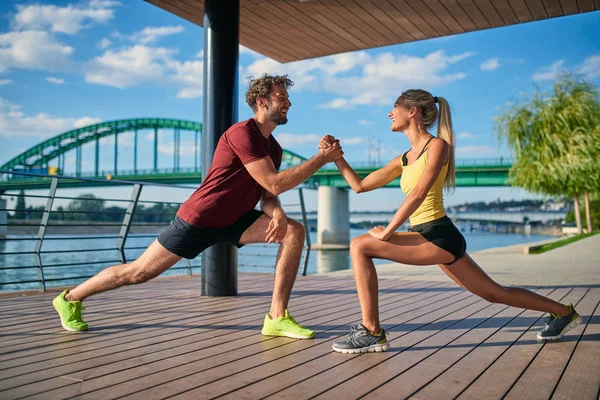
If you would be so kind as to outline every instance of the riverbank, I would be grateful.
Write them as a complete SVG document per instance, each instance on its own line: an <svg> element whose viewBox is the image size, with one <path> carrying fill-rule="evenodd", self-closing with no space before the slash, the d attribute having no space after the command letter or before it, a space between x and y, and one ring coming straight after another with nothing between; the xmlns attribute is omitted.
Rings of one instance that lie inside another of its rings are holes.
<svg viewBox="0 0 600 400"><path fill-rule="evenodd" d="M600 257L598 253L600 246L600 235L596 235L541 254L523 254L523 247L531 244L522 244L500 248L496 248L473 252L471 256L492 279L503 285L529 286L589 286L600 285ZM441 270L438 266L414 266L396 263L377 265L377 274L381 278L439 281L452 281ZM345 276L352 275L352 270L332 272L337 276Z"/></svg>

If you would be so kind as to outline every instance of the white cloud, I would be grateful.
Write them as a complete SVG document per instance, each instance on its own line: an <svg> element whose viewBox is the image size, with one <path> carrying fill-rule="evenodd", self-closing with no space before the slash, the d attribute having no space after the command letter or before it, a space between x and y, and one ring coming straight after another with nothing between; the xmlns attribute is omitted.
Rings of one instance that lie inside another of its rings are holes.
<svg viewBox="0 0 600 400"><path fill-rule="evenodd" d="M178 61L172 61L168 63L168 67L175 72L170 78L177 83L180 88L177 94L177 98L188 99L201 97L203 92L203 61L187 61L182 63Z"/></svg>
<svg viewBox="0 0 600 400"><path fill-rule="evenodd" d="M478 135L473 134L466 132L461 132L463 133L458 133L456 136L461 139L472 139L478 137Z"/></svg>
<svg viewBox="0 0 600 400"><path fill-rule="evenodd" d="M501 66L500 65L498 58L492 58L485 61L480 65L480 69L483 71L492 71L497 69Z"/></svg>
<svg viewBox="0 0 600 400"><path fill-rule="evenodd" d="M114 11L112 8L120 3L112 1L92 1L86 5L77 6L69 5L65 7L61 7L54 5L47 5L35 4L26 6L18 5L16 15L14 16L13 25L16 30L44 30L71 35L77 34L82 29L89 27L88 22L105 23L114 18Z"/></svg>
<svg viewBox="0 0 600 400"><path fill-rule="evenodd" d="M370 125L373 123L367 120L359 120L358 122L357 120L357 125Z"/></svg>
<svg viewBox="0 0 600 400"><path fill-rule="evenodd" d="M9 79L2 79L4 80L0 80L0 86L7 85L7 84L11 84L13 81Z"/></svg>
<svg viewBox="0 0 600 400"><path fill-rule="evenodd" d="M465 72L446 72L449 67L475 54L470 52L447 56L444 51L437 51L422 57L413 56L388 52L373 56L363 51L351 53L341 54L321 58L282 64L269 58L258 59L243 70L244 76L259 76L264 73L287 74L296 82L293 90L320 90L340 96L329 103L318 105L322 108L350 108L357 105L381 105L390 104L404 88L415 87L430 89L441 87L449 83L467 77Z"/></svg>
<svg viewBox="0 0 600 400"><path fill-rule="evenodd" d="M583 64L576 69L578 73L582 74L588 79L594 79L600 75L600 55L597 55L588 57L584 60Z"/></svg>
<svg viewBox="0 0 600 400"><path fill-rule="evenodd" d="M276 139L283 148L291 148L295 146L300 146L310 144L317 146L322 136L313 133L309 134L301 135L289 133L273 133Z"/></svg>
<svg viewBox="0 0 600 400"><path fill-rule="evenodd" d="M46 77L46 81L47 81L54 84L59 85L65 84L64 83L64 79L60 78L52 77Z"/></svg>
<svg viewBox="0 0 600 400"><path fill-rule="evenodd" d="M10 68L22 68L48 70L64 69L70 62L69 57L75 50L71 47L63 44L51 37L47 32L37 31L24 31L20 32L9 32L4 34L0 34L0 73Z"/></svg>
<svg viewBox="0 0 600 400"><path fill-rule="evenodd" d="M102 122L102 119L98 118L88 117L84 117L77 119L74 123L75 128L79 128L84 127Z"/></svg>
<svg viewBox="0 0 600 400"><path fill-rule="evenodd" d="M532 79L538 81L555 80L558 74L560 73L565 62L565 60L560 60L547 67L542 67L540 70L533 74Z"/></svg>
<svg viewBox="0 0 600 400"><path fill-rule="evenodd" d="M182 140L180 143L179 154L182 156L195 156L195 144L193 140ZM170 137L171 141L164 143L159 143L157 147L158 147L158 152L162 154L173 155L175 151L174 141L172 139L173 135L171 131ZM119 139L119 144L121 144L120 137Z"/></svg>
<svg viewBox="0 0 600 400"><path fill-rule="evenodd" d="M318 108L331 109L345 109L350 107L350 101L346 99L342 98L338 98L331 101L332 102L325 103L318 105Z"/></svg>
<svg viewBox="0 0 600 400"><path fill-rule="evenodd" d="M4 99L0 98L0 136L4 137L17 136L25 137L23 136L35 137L45 139L70 130L76 128L78 122L86 118L92 120L92 117L74 118L64 118L54 117L46 113L40 113L33 115L27 115L22 110L22 106L11 103Z"/></svg>
<svg viewBox="0 0 600 400"><path fill-rule="evenodd" d="M108 48L112 44L111 40L107 38L103 38L97 45L100 49L104 49Z"/></svg>
<svg viewBox="0 0 600 400"><path fill-rule="evenodd" d="M149 44L154 42L164 37L175 34L180 33L184 31L184 27L180 25L178 26L149 27L144 28L143 30L132 35L130 39L138 43L145 44Z"/></svg>
<svg viewBox="0 0 600 400"><path fill-rule="evenodd" d="M123 89L144 83L151 82L158 85L163 84L174 84L179 89L175 97L183 99L189 99L201 97L203 92L203 60L194 60L181 62L172 58L178 50L168 48L147 46L140 44L117 51L108 50L101 56L97 57L88 63L85 78L87 82L111 86Z"/></svg>
<svg viewBox="0 0 600 400"><path fill-rule="evenodd" d="M106 51L102 56L97 57L88 63L87 71L85 77L87 82L107 85L123 89L144 82L152 81L156 82L164 77L166 68L165 64L171 62L171 56L176 53L176 50L164 48L157 48L140 45L137 45L115 52L111 50Z"/></svg>

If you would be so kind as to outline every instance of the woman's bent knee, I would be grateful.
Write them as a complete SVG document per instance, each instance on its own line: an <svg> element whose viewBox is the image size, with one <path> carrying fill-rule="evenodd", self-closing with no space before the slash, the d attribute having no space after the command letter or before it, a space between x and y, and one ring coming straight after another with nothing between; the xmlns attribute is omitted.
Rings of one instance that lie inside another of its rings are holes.
<svg viewBox="0 0 600 400"><path fill-rule="evenodd" d="M368 252L369 246L369 242L372 236L368 235L362 235L353 239L350 243L350 252L353 254L365 254Z"/></svg>

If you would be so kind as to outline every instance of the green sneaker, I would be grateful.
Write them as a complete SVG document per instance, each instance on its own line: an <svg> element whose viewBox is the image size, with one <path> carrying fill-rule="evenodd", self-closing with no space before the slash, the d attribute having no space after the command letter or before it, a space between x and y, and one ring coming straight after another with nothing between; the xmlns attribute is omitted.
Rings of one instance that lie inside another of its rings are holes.
<svg viewBox="0 0 600 400"><path fill-rule="evenodd" d="M82 311L86 308L82 306L82 301L67 301L64 296L69 292L66 290L53 299L53 306L60 316L62 327L68 331L75 332L88 330L88 324L82 320Z"/></svg>
<svg viewBox="0 0 600 400"><path fill-rule="evenodd" d="M302 326L296 322L286 308L284 316L276 319L271 319L270 314L266 314L263 327L261 331L262 334L268 336L281 336L299 339L309 339L315 337L315 332Z"/></svg>

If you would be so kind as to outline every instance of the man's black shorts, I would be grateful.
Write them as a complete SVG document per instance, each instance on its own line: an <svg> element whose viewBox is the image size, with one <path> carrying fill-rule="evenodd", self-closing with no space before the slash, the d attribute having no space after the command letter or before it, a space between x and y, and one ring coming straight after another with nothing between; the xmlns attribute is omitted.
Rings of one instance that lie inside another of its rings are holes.
<svg viewBox="0 0 600 400"><path fill-rule="evenodd" d="M263 213L262 211L253 210L241 216L234 224L227 227L221 228L198 228L191 225L176 216L167 229L166 229L159 235L158 240L161 245L171 252L184 258L191 259L196 257L207 248L217 243L223 242L232 244L240 248L243 246L239 241L242 235Z"/></svg>

